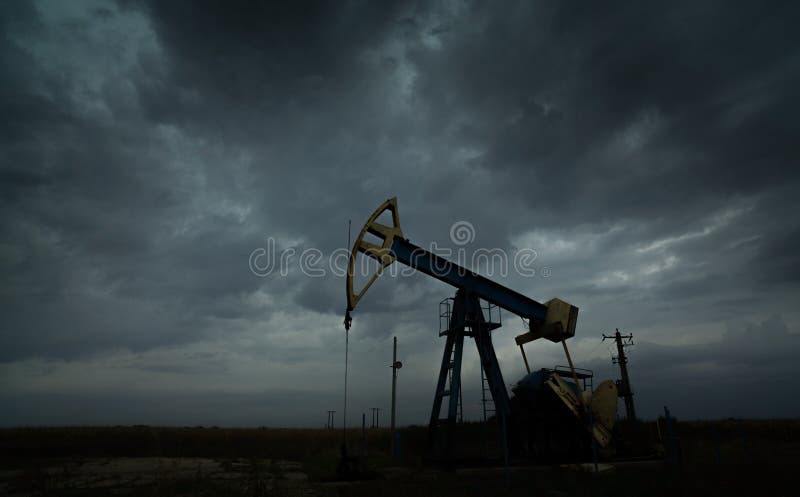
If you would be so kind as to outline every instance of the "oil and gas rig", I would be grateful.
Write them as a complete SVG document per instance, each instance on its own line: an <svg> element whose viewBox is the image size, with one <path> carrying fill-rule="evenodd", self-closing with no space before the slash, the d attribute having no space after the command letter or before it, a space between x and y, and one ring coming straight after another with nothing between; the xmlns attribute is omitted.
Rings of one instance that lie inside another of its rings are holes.
<svg viewBox="0 0 800 497"><path fill-rule="evenodd" d="M435 458L452 458L451 449L460 410L462 352L465 338L472 338L478 350L483 379L493 403L493 415L502 431L503 450L507 459L509 451L519 454L550 459L610 446L616 414L618 392L615 382L608 380L593 388L591 372L574 367L566 342L575 335L578 307L557 298L541 303L410 242L401 229L397 199L392 197L377 208L362 228L351 249L347 277L347 305L344 324L349 331L353 312L369 288L388 266L397 262L455 287L455 295L440 303L440 335L446 338L429 423L429 451ZM521 317L528 329L515 338L528 372L512 389L514 396L510 398L494 348L492 332L501 326L499 308ZM541 338L562 345L569 366L531 370L523 345ZM353 288L358 256L365 256L377 261L377 269L358 292Z"/></svg>

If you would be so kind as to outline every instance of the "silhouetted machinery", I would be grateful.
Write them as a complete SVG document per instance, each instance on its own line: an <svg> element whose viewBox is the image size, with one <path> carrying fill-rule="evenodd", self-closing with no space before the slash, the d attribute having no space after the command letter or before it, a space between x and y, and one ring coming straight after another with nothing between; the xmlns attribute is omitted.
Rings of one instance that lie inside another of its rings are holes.
<svg viewBox="0 0 800 497"><path fill-rule="evenodd" d="M510 432L512 448L527 454L538 455L573 438L585 443L593 439L601 448L609 445L616 412L617 386L611 381L602 382L593 392L586 388L586 374L574 369L565 341L574 336L579 308L557 298L541 303L443 258L410 242L401 231L396 197L391 198L378 207L361 230L352 248L347 275L347 308L344 326L349 330L352 320L351 313L378 276L392 263L399 262L455 287L456 292L446 312L446 324L440 333L446 340L430 418L430 441L440 456L449 457L453 427L457 420L461 389L461 366L464 337L473 338L478 350L482 370L494 404L495 414L504 434L502 443L507 444L506 432ZM512 405L494 350L491 331L501 326L499 322L493 322L490 311L494 305L522 317L529 327L525 333L516 337L528 373L514 388L515 395ZM542 338L562 344L570 367L561 369L530 371L523 344ZM377 261L377 269L358 292L354 288L354 277L359 253ZM446 398L446 417L441 417L441 407Z"/></svg>

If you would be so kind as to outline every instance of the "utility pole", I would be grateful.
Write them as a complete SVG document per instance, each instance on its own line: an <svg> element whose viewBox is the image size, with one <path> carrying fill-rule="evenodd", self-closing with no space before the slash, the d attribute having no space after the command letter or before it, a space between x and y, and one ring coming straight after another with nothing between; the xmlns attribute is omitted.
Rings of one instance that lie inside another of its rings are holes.
<svg viewBox="0 0 800 497"><path fill-rule="evenodd" d="M327 412L328 418L326 424L326 428L329 429L333 429L334 427L334 415L336 411L334 410L328 410Z"/></svg>
<svg viewBox="0 0 800 497"><path fill-rule="evenodd" d="M396 335L393 339L393 358L391 368L392 366L392 390L391 413L391 425L390 429L391 433L391 453L394 457L395 451L395 440L396 418L396 394L397 372L402 366L402 362L397 360L397 338Z"/></svg>
<svg viewBox="0 0 800 497"><path fill-rule="evenodd" d="M377 407L372 407L371 410L372 417L371 428L379 428L380 426L380 412L384 409Z"/></svg>
<svg viewBox="0 0 800 497"><path fill-rule="evenodd" d="M635 410L633 400L633 394L630 383L627 367L627 358L624 351L625 347L633 345L633 338L632 334L622 335L617 328L616 333L610 336L603 334L603 342L606 338L615 340L617 348L618 356L612 359L615 364L619 364L620 369L621 379L617 382L618 390L618 396L624 399L627 420L636 420Z"/></svg>

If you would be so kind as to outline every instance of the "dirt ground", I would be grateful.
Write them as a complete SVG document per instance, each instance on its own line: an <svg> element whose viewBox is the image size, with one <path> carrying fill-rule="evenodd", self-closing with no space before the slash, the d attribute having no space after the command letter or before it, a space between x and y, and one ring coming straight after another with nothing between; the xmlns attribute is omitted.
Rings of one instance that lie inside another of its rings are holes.
<svg viewBox="0 0 800 497"><path fill-rule="evenodd" d="M596 474L593 464L526 467L463 468L446 471L431 468L387 467L381 469L373 480L346 482L311 480L300 462L274 459L259 460L191 458L117 458L29 460L25 465L0 471L0 495L15 496L240 496L416 496L464 496L513 495L562 497L571 496L695 496L768 495L775 497L794 495L790 472L779 468L716 467L688 468L669 467L660 461L617 463L601 463Z"/></svg>
<svg viewBox="0 0 800 497"><path fill-rule="evenodd" d="M356 481L335 481L341 434L323 430L236 429L131 427L35 428L0 430L0 496L269 496L462 496L643 496L732 496L745 495L777 497L795 495L794 464L800 453L800 421L756 422L729 420L718 422L693 422L681 423L680 459L601 460L596 473L593 463L534 465L522 460L512 460L508 469L502 466L459 466L446 470L426 464L420 456L424 429L403 429L403 456L394 459L388 456L388 431L374 430L362 439L363 467L371 479ZM351 433L353 446L358 447L359 431Z"/></svg>
<svg viewBox="0 0 800 497"><path fill-rule="evenodd" d="M15 468L7 468L0 472L0 494L11 496L48 495L315 495L307 492L308 476L302 470L300 463L294 461L265 459L253 460L218 460L206 458L116 457L118 458L58 459L30 460Z"/></svg>

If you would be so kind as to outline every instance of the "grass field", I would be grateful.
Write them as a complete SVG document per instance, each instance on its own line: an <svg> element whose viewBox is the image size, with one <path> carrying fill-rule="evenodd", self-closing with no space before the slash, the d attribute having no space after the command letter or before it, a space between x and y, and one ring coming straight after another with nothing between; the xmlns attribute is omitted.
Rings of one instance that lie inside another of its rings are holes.
<svg viewBox="0 0 800 497"><path fill-rule="evenodd" d="M793 482L795 458L800 454L800 421L723 421L678 422L681 462L672 465L660 460L638 461L605 461L599 473L568 465L529 465L527 461L512 459L508 474L502 464L476 465L443 470L424 464L426 428L412 427L401 429L401 457L393 460L388 453L390 435L387 429L367 429L363 447L361 430L348 431L349 452L357 456L364 452L364 465L374 479L355 482L334 482L343 434L341 430L284 429L262 428L253 429L149 427L145 426L123 427L20 428L0 430L0 495L359 495L465 496L476 495L545 495L556 496L587 495L669 495L795 495ZM462 430L460 450L472 450L472 456L487 451L497 454L497 446L487 442L480 425L466 425ZM650 434L658 433L654 423L642 424L639 429Z"/></svg>

